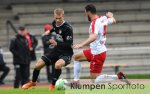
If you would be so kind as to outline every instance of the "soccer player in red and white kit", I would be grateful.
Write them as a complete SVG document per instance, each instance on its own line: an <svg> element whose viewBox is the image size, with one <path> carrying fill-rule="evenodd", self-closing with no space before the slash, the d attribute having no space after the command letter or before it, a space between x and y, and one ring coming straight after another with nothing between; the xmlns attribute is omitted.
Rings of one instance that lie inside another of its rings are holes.
<svg viewBox="0 0 150 94"><path fill-rule="evenodd" d="M83 42L79 44L74 45L73 47L76 48L81 48L86 45L90 45L90 48L80 51L74 54L73 58L74 60L74 82L78 83L80 78L81 65L81 61L88 60L90 63L90 74L92 81L97 83L98 82L105 82L114 80L119 79L123 79L120 81L123 81L129 84L129 80L128 82L127 78L123 72L120 72L116 75L100 75L101 72L103 67L104 62L106 57L106 53L107 49L105 45L106 39L106 31L107 25L114 23L116 23L116 21L114 17L113 18L113 13L110 12L106 13L106 16L98 16L96 13L96 7L94 5L90 4L85 7L85 13L88 18L89 21L91 21L91 24L89 30L89 38Z"/></svg>

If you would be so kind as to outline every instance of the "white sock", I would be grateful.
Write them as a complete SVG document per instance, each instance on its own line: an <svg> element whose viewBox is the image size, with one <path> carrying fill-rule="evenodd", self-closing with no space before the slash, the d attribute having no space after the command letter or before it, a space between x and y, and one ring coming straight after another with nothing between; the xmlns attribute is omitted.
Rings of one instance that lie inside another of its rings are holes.
<svg viewBox="0 0 150 94"><path fill-rule="evenodd" d="M118 76L116 75L111 75L103 74L105 75L100 75L95 79L95 83L101 83L110 82L118 79Z"/></svg>
<svg viewBox="0 0 150 94"><path fill-rule="evenodd" d="M81 62L78 61L74 61L74 81L78 81L80 78L81 66Z"/></svg>

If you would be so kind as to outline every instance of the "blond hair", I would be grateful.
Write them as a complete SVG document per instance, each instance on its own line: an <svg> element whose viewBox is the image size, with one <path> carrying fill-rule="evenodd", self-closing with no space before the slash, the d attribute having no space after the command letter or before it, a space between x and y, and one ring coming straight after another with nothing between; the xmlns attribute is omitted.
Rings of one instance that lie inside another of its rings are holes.
<svg viewBox="0 0 150 94"><path fill-rule="evenodd" d="M63 15L64 15L64 10L60 8L58 8L54 10L54 14L56 15L60 15L58 16Z"/></svg>

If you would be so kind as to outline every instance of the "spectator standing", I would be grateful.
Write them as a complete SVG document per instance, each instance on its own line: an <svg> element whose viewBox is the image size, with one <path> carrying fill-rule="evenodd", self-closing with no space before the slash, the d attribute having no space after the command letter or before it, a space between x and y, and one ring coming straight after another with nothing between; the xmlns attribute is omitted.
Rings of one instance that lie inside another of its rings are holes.
<svg viewBox="0 0 150 94"><path fill-rule="evenodd" d="M10 70L10 68L6 66L6 64L4 60L3 53L3 51L1 47L0 48L0 71L2 71L3 72L1 76L0 77L0 85L3 85L4 83L4 81L3 81L8 74Z"/></svg>
<svg viewBox="0 0 150 94"><path fill-rule="evenodd" d="M15 76L14 84L14 88L19 88L19 85L21 81L21 85L22 85L29 81L30 71L30 63L32 59L32 58L31 54L32 55L37 44L37 39L36 41L35 37L28 33L26 29L24 28L26 27L21 26L20 28L19 26L18 33L15 37L15 38L11 40L10 47L10 51L12 52L13 56L13 62L15 70L16 75Z"/></svg>

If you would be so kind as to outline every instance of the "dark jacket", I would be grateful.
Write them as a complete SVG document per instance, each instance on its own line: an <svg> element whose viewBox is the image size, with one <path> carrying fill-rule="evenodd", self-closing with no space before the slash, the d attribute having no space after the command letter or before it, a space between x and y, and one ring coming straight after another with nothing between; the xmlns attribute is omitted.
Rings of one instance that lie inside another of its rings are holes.
<svg viewBox="0 0 150 94"><path fill-rule="evenodd" d="M53 29L51 30L52 34L54 31L56 33L56 37L57 45L58 46L54 47L54 51L66 54L73 54L73 48L72 50L73 40L73 29L71 25L69 23L65 22L60 26L58 26L60 27L56 26L56 22L54 20L52 24L53 25ZM62 37L62 41L60 41L61 39Z"/></svg>
<svg viewBox="0 0 150 94"><path fill-rule="evenodd" d="M28 43L26 38L18 34L17 33L16 38L12 39L10 44L10 48L9 48L13 55L13 63L16 64L29 64L31 60L30 56L30 52L28 47Z"/></svg>

